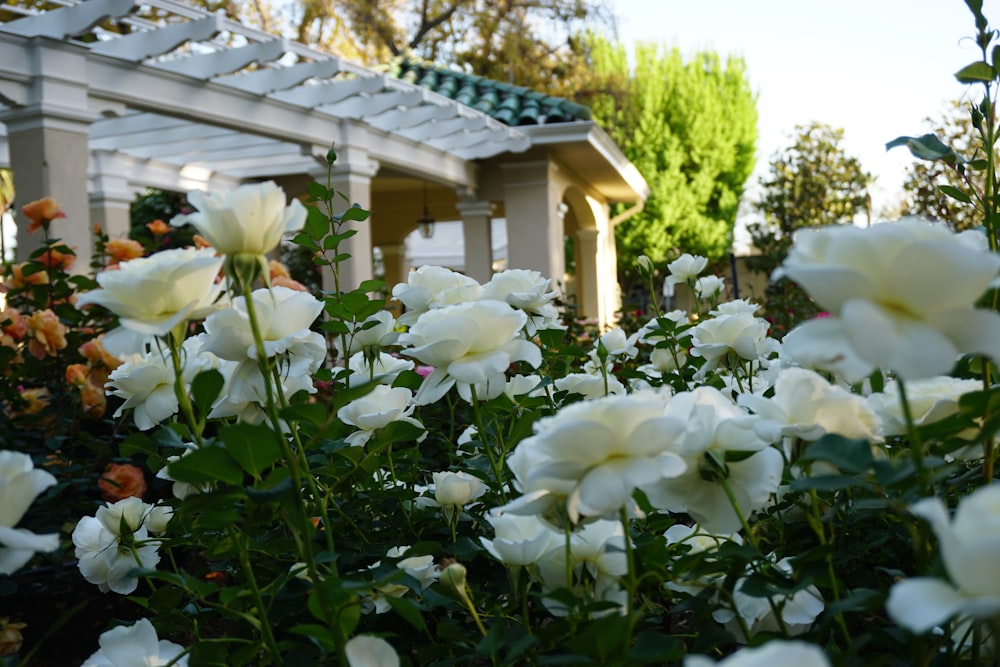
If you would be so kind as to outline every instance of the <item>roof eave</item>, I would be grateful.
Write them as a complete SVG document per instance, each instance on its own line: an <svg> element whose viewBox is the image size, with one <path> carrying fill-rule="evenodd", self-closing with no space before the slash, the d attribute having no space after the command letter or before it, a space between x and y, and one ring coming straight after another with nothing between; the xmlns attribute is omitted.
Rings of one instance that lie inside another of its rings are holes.
<svg viewBox="0 0 1000 667"><path fill-rule="evenodd" d="M576 121L570 122L521 126L517 128L530 139L533 146L549 148L562 162L570 166L598 192L610 201L635 203L644 201L650 196L650 187L638 170L622 152L607 133L595 121Z"/></svg>

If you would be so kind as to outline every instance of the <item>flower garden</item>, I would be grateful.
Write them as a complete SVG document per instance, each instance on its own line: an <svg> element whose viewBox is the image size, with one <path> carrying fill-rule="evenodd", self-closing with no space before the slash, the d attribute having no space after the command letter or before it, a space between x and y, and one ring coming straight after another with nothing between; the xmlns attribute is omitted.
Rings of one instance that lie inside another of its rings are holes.
<svg viewBox="0 0 1000 667"><path fill-rule="evenodd" d="M706 259L685 254L669 265L668 281L695 294L697 310L653 311L638 325L589 334L564 319L548 276L513 268L484 283L440 267L422 267L390 291L403 314L387 309L380 282L340 285L341 245L369 213L356 206L335 214L340 196L328 183L312 183L304 205L268 182L228 192L190 193L196 210L171 222L197 229L196 246L162 250L98 234L92 275L73 271L74 252L57 238L77 214L44 199L22 210L44 242L26 262L10 266L0 327L4 448L0 452L0 655L5 665L666 665L980 665L1000 661L1000 486L993 482L1000 403L996 380L1000 341L993 85L1000 77L982 9L972 1L984 57L958 75L987 89L973 113L987 150L969 163L925 137L899 139L919 156L988 172L986 192L954 193L982 212L983 229L955 234L944 225L910 218L870 228L832 227L800 231L778 274L800 284L825 312L776 341L754 302L724 299L723 280L705 273ZM333 292L312 295L268 257L285 238L305 249L338 285ZM635 265L656 294L653 265L642 256ZM154 244L175 231L161 221L148 228Z"/></svg>

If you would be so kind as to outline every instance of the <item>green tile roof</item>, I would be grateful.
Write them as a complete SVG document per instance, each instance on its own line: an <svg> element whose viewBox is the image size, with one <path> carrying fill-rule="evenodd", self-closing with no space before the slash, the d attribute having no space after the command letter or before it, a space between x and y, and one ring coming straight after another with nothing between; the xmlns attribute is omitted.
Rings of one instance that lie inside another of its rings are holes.
<svg viewBox="0 0 1000 667"><path fill-rule="evenodd" d="M591 120L591 112L587 107L564 99L539 93L528 88L509 84L444 68L411 55L403 55L392 60L386 67L387 74L421 86L484 113L510 126L538 125L587 120Z"/></svg>

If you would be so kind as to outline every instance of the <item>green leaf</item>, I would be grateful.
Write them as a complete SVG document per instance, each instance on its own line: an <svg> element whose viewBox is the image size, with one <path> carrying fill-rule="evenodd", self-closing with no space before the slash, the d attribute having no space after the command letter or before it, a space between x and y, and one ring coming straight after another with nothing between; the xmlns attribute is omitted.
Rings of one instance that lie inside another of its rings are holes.
<svg viewBox="0 0 1000 667"><path fill-rule="evenodd" d="M369 211L361 207L357 204L354 204L343 213L340 217L341 222L358 221L358 222L367 220L370 215Z"/></svg>
<svg viewBox="0 0 1000 667"><path fill-rule="evenodd" d="M900 146L906 146L916 158L928 160L941 160L949 164L962 163L966 161L933 134L927 134L920 137L901 136L885 145L887 150Z"/></svg>
<svg viewBox="0 0 1000 667"><path fill-rule="evenodd" d="M412 626L418 630L426 632L427 628L418 606L413 601L406 598L398 598L391 595L387 595L382 598L389 603L390 607Z"/></svg>
<svg viewBox="0 0 1000 667"><path fill-rule="evenodd" d="M225 381L221 373L215 369L209 369L198 374L191 383L191 394L195 404L203 414L207 414L210 410L212 405L221 392Z"/></svg>
<svg viewBox="0 0 1000 667"><path fill-rule="evenodd" d="M310 182L307 186L307 193L312 197L318 200L324 200L328 198L330 192L327 187L317 182Z"/></svg>
<svg viewBox="0 0 1000 667"><path fill-rule="evenodd" d="M290 632L314 639L328 652L333 652L336 647L335 639L329 629L324 626L316 624L301 624L289 628Z"/></svg>
<svg viewBox="0 0 1000 667"><path fill-rule="evenodd" d="M939 185L938 188L944 194L963 203L967 204L971 203L971 198L967 194L956 188L948 185Z"/></svg>
<svg viewBox="0 0 1000 667"><path fill-rule="evenodd" d="M964 67L955 74L955 78L962 83L988 82L993 80L996 74L992 66L985 62L977 61Z"/></svg>
<svg viewBox="0 0 1000 667"><path fill-rule="evenodd" d="M274 470L262 481L251 487L245 487L246 495L253 502L259 504L266 504L280 499L293 488L289 468L282 467Z"/></svg>
<svg viewBox="0 0 1000 667"><path fill-rule="evenodd" d="M173 480L195 484L204 484L209 482L220 481L230 484L240 484L243 480L243 470L223 448L212 446L196 450L169 465L168 472Z"/></svg>
<svg viewBox="0 0 1000 667"><path fill-rule="evenodd" d="M281 449L276 438L283 436L274 433L268 426L261 424L240 423L226 427L219 432L218 439L222 441L226 450L239 464L246 472L257 478L281 456Z"/></svg>
<svg viewBox="0 0 1000 667"><path fill-rule="evenodd" d="M363 280L358 289L362 292L368 293L371 292L378 292L383 291L387 288L387 284L385 281L376 279Z"/></svg>
<svg viewBox="0 0 1000 667"><path fill-rule="evenodd" d="M326 216L317 208L310 205L307 209L307 218L303 231L310 237L315 240L323 238L330 231L330 222Z"/></svg>
<svg viewBox="0 0 1000 667"><path fill-rule="evenodd" d="M143 433L132 433L121 443L120 450L122 456L126 457L130 457L138 453L154 456L160 456L161 454L155 442L147 435Z"/></svg>
<svg viewBox="0 0 1000 667"><path fill-rule="evenodd" d="M800 460L805 461L823 461L828 462L845 472L865 472L871 469L874 463L870 442L863 440L852 440L836 434L827 434L808 447Z"/></svg>

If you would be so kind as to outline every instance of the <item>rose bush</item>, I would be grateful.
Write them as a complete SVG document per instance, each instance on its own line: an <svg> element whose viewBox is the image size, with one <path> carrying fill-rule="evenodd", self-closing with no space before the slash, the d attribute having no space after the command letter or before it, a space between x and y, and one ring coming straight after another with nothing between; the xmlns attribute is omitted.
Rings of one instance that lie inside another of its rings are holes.
<svg viewBox="0 0 1000 667"><path fill-rule="evenodd" d="M1000 405L994 349L996 255L975 238L924 221L830 229L798 236L783 271L832 312L777 341L751 301L725 301L703 259L687 255L669 267L676 285L703 292L694 312L662 312L574 339L556 318L550 281L533 271L505 271L484 284L443 268L421 268L391 290L406 311L397 320L388 312L377 281L340 286L346 223L362 223L368 214L355 205L337 214L339 195L328 183L309 186L311 211L294 240L335 278L336 289L317 297L264 278L260 249L300 225L298 209L270 184L252 192L194 196L226 259L193 248L128 259L128 243L97 255L120 263L91 281L64 273L71 250L53 241L6 276L12 300L0 322L4 430L29 454L0 454L0 564L0 595L30 596L37 581L67 571L104 601L117 600L148 620L117 628L108 616L78 660L90 664L291 665L612 664L616 665L791 664L971 664L993 661L1000 608L996 560L1000 507L994 471ZM138 334L128 360L96 341L115 319ZM5 632L72 625L72 607L60 618L0 620ZM90 415L87 386L105 391L109 418ZM54 639L9 642L29 662ZM103 491L146 493L102 504L97 479L107 473ZM54 209L39 204L42 234L58 230ZM239 230L230 246L222 229L237 220L267 227ZM997 216L982 210L995 249ZM995 186L980 205L997 206Z"/></svg>

